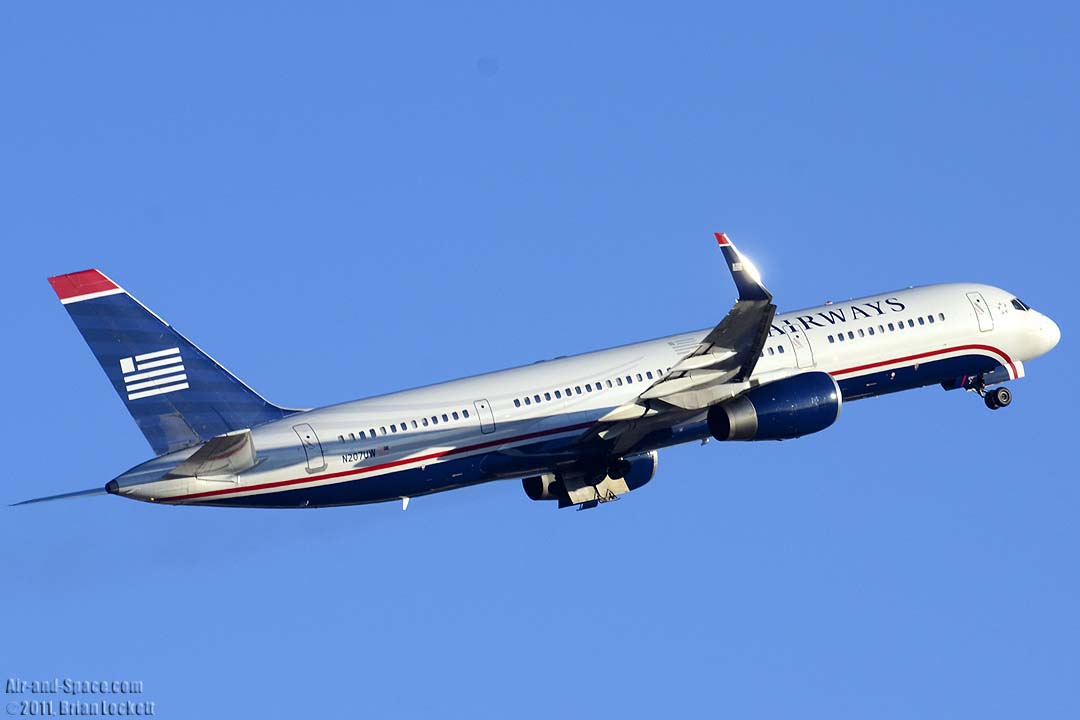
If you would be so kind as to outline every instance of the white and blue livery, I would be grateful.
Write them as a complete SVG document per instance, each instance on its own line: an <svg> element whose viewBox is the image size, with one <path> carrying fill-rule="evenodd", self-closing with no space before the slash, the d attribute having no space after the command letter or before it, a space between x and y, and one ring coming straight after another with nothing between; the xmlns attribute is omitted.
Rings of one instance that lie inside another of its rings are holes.
<svg viewBox="0 0 1080 720"><path fill-rule="evenodd" d="M311 410L286 409L264 399L97 269L53 277L49 281L156 455L97 489L25 502L104 493L161 504L278 508L306 508L397 501L499 479L521 479L529 499L555 501L559 507L593 507L644 485L655 475L658 449L689 441L784 440L823 430L837 421L843 402L935 384L975 392L994 410L1011 403L1006 383L1024 376L1023 363L1050 351L1061 338L1056 324L1003 289L972 283L943 284L901 290L780 315L750 262L720 233L716 236L738 290L738 301L716 327Z"/></svg>

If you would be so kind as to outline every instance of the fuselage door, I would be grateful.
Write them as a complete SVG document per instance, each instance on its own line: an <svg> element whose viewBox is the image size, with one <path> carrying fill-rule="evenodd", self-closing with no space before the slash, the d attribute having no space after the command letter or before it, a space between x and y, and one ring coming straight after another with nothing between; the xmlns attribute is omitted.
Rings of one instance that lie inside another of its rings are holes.
<svg viewBox="0 0 1080 720"><path fill-rule="evenodd" d="M967 297L974 309L980 331L985 332L993 330L994 326L993 319L985 300L980 292L968 292Z"/></svg>
<svg viewBox="0 0 1080 720"><path fill-rule="evenodd" d="M321 444L314 430L309 424L304 423L293 426L293 428L300 440L306 456L307 464L307 472L311 473L320 471L325 469L326 465Z"/></svg>
<svg viewBox="0 0 1080 720"><path fill-rule="evenodd" d="M805 334L802 330L796 327L793 323L785 322L785 333L791 344L791 348L795 355L798 367L803 368L812 366L814 362L812 350Z"/></svg>
<svg viewBox="0 0 1080 720"><path fill-rule="evenodd" d="M487 400L483 399L474 402L474 407L480 420L481 428L482 433L487 434L495 431L495 422L493 413Z"/></svg>

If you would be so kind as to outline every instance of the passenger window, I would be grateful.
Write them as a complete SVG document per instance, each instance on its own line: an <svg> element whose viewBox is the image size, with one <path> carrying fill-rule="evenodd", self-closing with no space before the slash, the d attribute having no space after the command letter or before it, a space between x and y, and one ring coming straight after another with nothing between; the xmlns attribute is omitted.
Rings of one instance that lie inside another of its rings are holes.
<svg viewBox="0 0 1080 720"><path fill-rule="evenodd" d="M392 433L396 433L398 432L397 427L396 425L391 425L391 429Z"/></svg>
<svg viewBox="0 0 1080 720"><path fill-rule="evenodd" d="M894 330L894 325L893 323L889 323L888 326L888 330L891 332L895 331Z"/></svg>
<svg viewBox="0 0 1080 720"><path fill-rule="evenodd" d="M927 316L927 319L930 324L933 324L935 321L935 319L933 315L929 315L931 316Z"/></svg>
<svg viewBox="0 0 1080 720"><path fill-rule="evenodd" d="M777 351L778 349L778 353L783 354L785 351L784 347L781 345L782 346L778 346Z"/></svg>
<svg viewBox="0 0 1080 720"><path fill-rule="evenodd" d="M646 372L646 375L647 379L652 380L654 379L654 376L651 370Z"/></svg>
<svg viewBox="0 0 1080 720"><path fill-rule="evenodd" d="M924 319L921 315L918 319L919 326L920 325L924 325L925 323Z"/></svg>
<svg viewBox="0 0 1080 720"><path fill-rule="evenodd" d="M369 431L370 436L373 438L376 436L376 432L374 428L370 428Z"/></svg>
<svg viewBox="0 0 1080 720"><path fill-rule="evenodd" d="M444 413L444 414L441 415L441 418L444 423L449 421L448 415Z"/></svg>
<svg viewBox="0 0 1080 720"><path fill-rule="evenodd" d="M550 401L552 398L550 392L545 392L544 397L545 401Z"/></svg>
<svg viewBox="0 0 1080 720"><path fill-rule="evenodd" d="M425 427L429 426L429 422L427 418L426 417L422 419L422 425Z"/></svg>
<svg viewBox="0 0 1080 720"><path fill-rule="evenodd" d="M828 336L828 341L829 343L833 343L835 342L833 334Z"/></svg>
<svg viewBox="0 0 1080 720"><path fill-rule="evenodd" d="M339 435L339 441L343 443L345 442L345 439L343 435Z"/></svg>
<svg viewBox="0 0 1080 720"><path fill-rule="evenodd" d="M555 397L557 398L561 398L562 396L561 392L560 390L556 390L555 393Z"/></svg>
<svg viewBox="0 0 1080 720"><path fill-rule="evenodd" d="M872 326L867 329L869 335L872 335L871 336L875 334L875 331L873 327Z"/></svg>
<svg viewBox="0 0 1080 720"><path fill-rule="evenodd" d="M533 398L534 402L538 404L541 402L541 398L540 398L539 394L537 394L533 396Z"/></svg>
<svg viewBox="0 0 1080 720"><path fill-rule="evenodd" d="M859 328L858 333L859 337L865 337L865 333L863 329Z"/></svg>
<svg viewBox="0 0 1080 720"><path fill-rule="evenodd" d="M366 439L366 435L365 431L361 430L359 433L359 437L362 439Z"/></svg>
<svg viewBox="0 0 1080 720"><path fill-rule="evenodd" d="M416 420L411 420L410 423L412 428L414 429L418 428L418 424Z"/></svg>
<svg viewBox="0 0 1080 720"><path fill-rule="evenodd" d="M636 375L636 379L638 382L642 382L643 381L643 377L641 373L637 373Z"/></svg>
<svg viewBox="0 0 1080 720"><path fill-rule="evenodd" d="M768 347L770 348L767 348L767 352L770 356L774 355L774 350L772 347Z"/></svg>
<svg viewBox="0 0 1080 720"><path fill-rule="evenodd" d="M938 316L940 321L944 321L945 319L945 317L943 313L939 313L939 315Z"/></svg>
<svg viewBox="0 0 1080 720"><path fill-rule="evenodd" d="M907 323L909 328L913 328L914 326L914 322L912 319L908 319Z"/></svg>
<svg viewBox="0 0 1080 720"><path fill-rule="evenodd" d="M400 428L402 432L406 431L407 430L407 426L405 422L401 422L403 423L400 423Z"/></svg>
<svg viewBox="0 0 1080 720"><path fill-rule="evenodd" d="M593 390L592 384L588 382L585 386L585 389L587 393L591 393Z"/></svg>
<svg viewBox="0 0 1080 720"><path fill-rule="evenodd" d="M854 332L852 331L848 331L847 335L848 337L848 339L854 339Z"/></svg>
<svg viewBox="0 0 1080 720"><path fill-rule="evenodd" d="M565 387L565 395L568 397L570 397L572 393L571 394L571 390L568 386L566 389Z"/></svg>
<svg viewBox="0 0 1080 720"><path fill-rule="evenodd" d="M466 408L462 411L464 419L465 418L469 418L469 412Z"/></svg>
<svg viewBox="0 0 1080 720"><path fill-rule="evenodd" d="M517 407L521 407L521 403L519 399L514 399L514 406Z"/></svg>
<svg viewBox="0 0 1080 720"><path fill-rule="evenodd" d="M879 332L883 334L885 333L885 329L884 325L879 325L879 329L878 327Z"/></svg>
<svg viewBox="0 0 1080 720"><path fill-rule="evenodd" d="M837 335L837 339L841 342L844 342L845 340L845 336L841 333Z"/></svg>
<svg viewBox="0 0 1080 720"><path fill-rule="evenodd" d="M612 388L613 386L611 378L606 380L606 385L608 388Z"/></svg>
<svg viewBox="0 0 1080 720"><path fill-rule="evenodd" d="M531 400L527 395L524 399L525 405L531 405Z"/></svg>
<svg viewBox="0 0 1080 720"><path fill-rule="evenodd" d="M437 416L432 416L431 420L432 420L433 425L438 425L439 421Z"/></svg>
<svg viewBox="0 0 1080 720"><path fill-rule="evenodd" d="M623 384L623 383L622 379L617 377L616 380L616 384L621 387Z"/></svg>
<svg viewBox="0 0 1080 720"><path fill-rule="evenodd" d="M385 435L387 434L387 430L385 426L381 426L380 429L380 433L381 435Z"/></svg>
<svg viewBox="0 0 1080 720"><path fill-rule="evenodd" d="M625 376L625 377L627 384L632 384L633 381L631 376L629 375Z"/></svg>
<svg viewBox="0 0 1080 720"><path fill-rule="evenodd" d="M575 393L579 395L582 394L582 390L580 386L575 386Z"/></svg>
<svg viewBox="0 0 1080 720"><path fill-rule="evenodd" d="M452 414L453 419L456 421L460 419L459 413L455 410Z"/></svg>

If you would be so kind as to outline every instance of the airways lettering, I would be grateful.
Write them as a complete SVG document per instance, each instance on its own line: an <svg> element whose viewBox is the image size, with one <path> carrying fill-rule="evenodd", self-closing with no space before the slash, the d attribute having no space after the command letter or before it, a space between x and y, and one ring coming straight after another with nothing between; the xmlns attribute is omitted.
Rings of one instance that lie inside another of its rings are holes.
<svg viewBox="0 0 1080 720"><path fill-rule="evenodd" d="M845 322L846 318L842 308L840 309L831 309L824 313L818 313L821 317L833 325L837 322Z"/></svg>
<svg viewBox="0 0 1080 720"><path fill-rule="evenodd" d="M817 316L832 326L860 319L874 317L866 308L874 311L879 315L884 315L885 311L882 307L882 302L893 312L902 312L906 310L906 305L894 296L883 300L867 302L859 306L853 305L849 306L851 318L847 317L844 307L831 307L823 312L818 312ZM804 330L809 330L812 326L822 328L828 327L811 315L797 316L794 320L780 319L782 325L772 324L770 328L769 337L783 336L793 332L799 332L796 322L801 323Z"/></svg>

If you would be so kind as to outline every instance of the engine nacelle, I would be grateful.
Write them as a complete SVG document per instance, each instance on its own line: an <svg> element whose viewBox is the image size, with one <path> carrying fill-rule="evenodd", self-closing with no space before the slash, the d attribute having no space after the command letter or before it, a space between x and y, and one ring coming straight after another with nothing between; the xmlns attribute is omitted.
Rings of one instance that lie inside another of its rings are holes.
<svg viewBox="0 0 1080 720"><path fill-rule="evenodd" d="M838 417L842 403L842 394L834 378L826 372L814 371L800 374L753 388L735 399L709 408L707 419L711 435L719 440L779 440L795 438L822 430L832 425Z"/></svg>
<svg viewBox="0 0 1080 720"><path fill-rule="evenodd" d="M523 488L527 496L533 501L552 500L563 500L567 494L566 488L562 481L553 473L545 473L538 476L528 477L522 479Z"/></svg>
<svg viewBox="0 0 1080 720"><path fill-rule="evenodd" d="M653 451L619 459L611 465L616 470L594 470L572 468L522 479L523 489L529 498L536 501L547 500L557 500L562 507L594 501L602 502L641 487L650 481L654 475L658 464L657 452ZM610 472L614 472L620 477L613 477Z"/></svg>
<svg viewBox="0 0 1080 720"><path fill-rule="evenodd" d="M658 456L656 451L650 452L624 458L624 462L628 463L629 467L620 479L626 484L628 492L637 489L648 483L654 477L658 464ZM604 481L613 480L609 475Z"/></svg>

